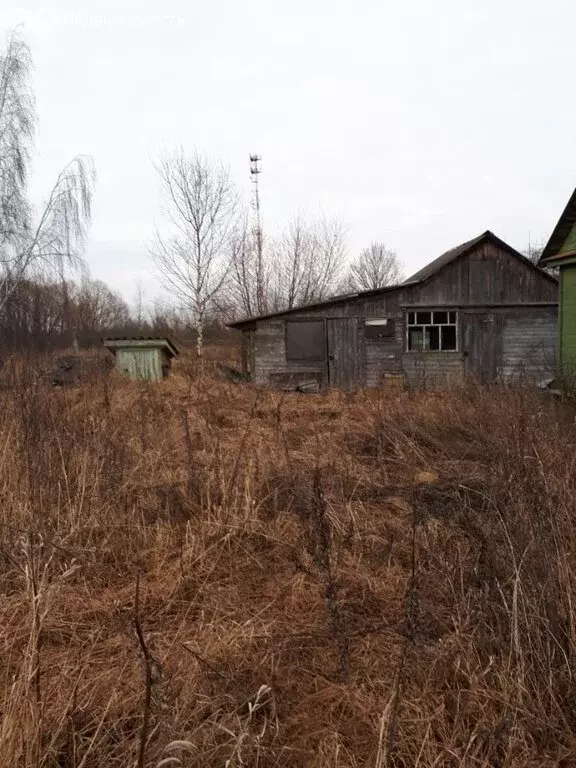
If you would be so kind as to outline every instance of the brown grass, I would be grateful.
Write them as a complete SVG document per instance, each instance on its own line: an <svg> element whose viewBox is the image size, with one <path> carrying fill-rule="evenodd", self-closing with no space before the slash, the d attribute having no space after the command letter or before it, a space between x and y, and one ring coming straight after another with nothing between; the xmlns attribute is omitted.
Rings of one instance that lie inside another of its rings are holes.
<svg viewBox="0 0 576 768"><path fill-rule="evenodd" d="M78 389L53 392L22 367L4 370L0 384L0 765L36 768L108 768L112 766L304 766L344 768L399 766L570 766L576 764L575 612L575 428L572 408L523 390L464 388L441 394L280 395L224 382L209 374L199 382L186 367L158 386L100 379Z"/></svg>

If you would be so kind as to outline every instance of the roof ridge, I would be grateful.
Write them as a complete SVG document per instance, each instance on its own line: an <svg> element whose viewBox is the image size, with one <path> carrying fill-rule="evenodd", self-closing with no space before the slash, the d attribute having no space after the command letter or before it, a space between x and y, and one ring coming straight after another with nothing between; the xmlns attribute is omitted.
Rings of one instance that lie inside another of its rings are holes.
<svg viewBox="0 0 576 768"><path fill-rule="evenodd" d="M496 235L493 231L487 229L483 233L448 250L422 268L411 276L406 282L421 282L431 277L441 269L459 258L484 241L489 239L501 248L505 249L514 256L525 263L532 269L554 281L555 279L542 270L523 254Z"/></svg>

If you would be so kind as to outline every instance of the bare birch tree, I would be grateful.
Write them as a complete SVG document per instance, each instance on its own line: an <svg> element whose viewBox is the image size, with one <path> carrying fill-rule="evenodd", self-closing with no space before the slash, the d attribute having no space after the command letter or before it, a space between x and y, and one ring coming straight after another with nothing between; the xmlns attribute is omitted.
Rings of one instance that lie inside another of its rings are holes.
<svg viewBox="0 0 576 768"><path fill-rule="evenodd" d="M92 193L95 175L90 157L75 157L59 174L42 210L37 215L27 197L27 181L29 176L36 120L35 104L31 86L31 56L27 44L14 33L10 39L5 53L0 58L0 311L21 280L31 273L54 273L61 275L67 265L74 267L82 266L82 254L89 222Z"/></svg>
<svg viewBox="0 0 576 768"><path fill-rule="evenodd" d="M166 228L162 232L157 228L150 250L162 281L192 312L197 334L197 354L202 358L204 323L208 312L217 302L228 274L230 263L230 251L237 228L238 197L224 165L212 163L204 156L196 152L189 158L181 148L160 160L156 166L166 200L164 211Z"/></svg>
<svg viewBox="0 0 576 768"><path fill-rule="evenodd" d="M384 243L374 242L367 248L363 249L359 255L351 264L345 280L341 287L347 291L358 291L371 290L395 284L402 280L403 272L403 267L395 251L387 248Z"/></svg>
<svg viewBox="0 0 576 768"><path fill-rule="evenodd" d="M334 291L343 268L346 250L345 234L342 222L337 218L328 218L322 215L315 221L306 221L300 216L292 219L276 244L273 257L271 296L270 303L277 309L290 308L325 299Z"/></svg>
<svg viewBox="0 0 576 768"><path fill-rule="evenodd" d="M30 226L30 208L26 195L26 187L33 145L35 126L35 103L30 81L30 75L32 63L29 47L14 33L9 40L5 53L0 56L0 254L8 247L14 247L14 241L23 236Z"/></svg>
<svg viewBox="0 0 576 768"><path fill-rule="evenodd" d="M227 283L228 304L232 307L236 315L245 317L265 314L274 309L270 287L272 272L272 264L263 241L262 233L249 226L249 216L246 212L238 220L238 225L231 242L231 264L230 277Z"/></svg>

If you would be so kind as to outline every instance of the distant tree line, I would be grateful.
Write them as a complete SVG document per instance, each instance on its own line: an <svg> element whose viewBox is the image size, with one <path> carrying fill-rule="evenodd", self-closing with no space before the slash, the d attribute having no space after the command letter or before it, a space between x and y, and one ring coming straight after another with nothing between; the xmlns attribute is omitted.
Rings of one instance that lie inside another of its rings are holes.
<svg viewBox="0 0 576 768"><path fill-rule="evenodd" d="M43 351L51 348L76 345L86 346L95 342L104 331L128 326L130 318L129 308L124 300L99 280L86 280L78 285L70 281L53 282L45 279L23 279L10 283L8 295L0 308L0 347L4 350L32 349Z"/></svg>
<svg viewBox="0 0 576 768"><path fill-rule="evenodd" d="M143 312L141 300L133 313L120 296L100 281L87 279L83 254L90 218L95 173L89 156L76 156L58 173L42 207L35 208L27 195L37 122L31 79L32 60L28 44L14 31L0 57L0 348L5 349L92 344L103 332L146 333L172 330L185 336L194 335L200 355L205 333L235 318L272 312L325 299L336 293L370 289L397 280L401 271L396 255L381 244L374 244L348 265L345 231L341 219L323 214L312 218L296 214L276 236L264 239L255 233L247 207L243 204L225 166L195 151L188 155L182 148L163 156L155 165L165 197L164 220L155 233L150 248L160 275L172 298L172 307L156 303L152 311Z"/></svg>
<svg viewBox="0 0 576 768"><path fill-rule="evenodd" d="M164 218L150 245L158 271L174 302L168 309L157 304L152 313L130 312L126 302L103 282L87 279L83 254L90 218L95 175L91 159L77 155L58 173L42 207L36 208L29 199L27 185L31 170L37 119L31 80L31 51L18 32L13 32L0 59L0 346L4 348L91 344L103 331L172 328L194 332L200 355L205 331L234 318L263 314L323 300L336 293L368 290L399 281L402 271L395 252L376 242L349 262L344 225L339 217L295 215L274 237L264 238L254 229L249 212L232 183L227 168L196 151L188 154L181 148L162 157L155 165L165 197Z"/></svg>
<svg viewBox="0 0 576 768"><path fill-rule="evenodd" d="M46 352L57 349L97 347L104 336L136 336L169 335L186 344L194 344L196 337L196 328L190 312L179 310L158 299L149 307L137 303L131 308L122 296L101 280L86 279L78 283L69 280L58 281L37 278L21 280L10 287L9 295L0 309L0 357L9 352ZM205 319L207 340L212 341L226 338L225 321L217 311L209 311Z"/></svg>

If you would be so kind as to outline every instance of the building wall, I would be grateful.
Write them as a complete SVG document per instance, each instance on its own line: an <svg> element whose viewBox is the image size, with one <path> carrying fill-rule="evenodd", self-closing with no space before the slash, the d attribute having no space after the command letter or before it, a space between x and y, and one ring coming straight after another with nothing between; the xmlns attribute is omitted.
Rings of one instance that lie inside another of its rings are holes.
<svg viewBox="0 0 576 768"><path fill-rule="evenodd" d="M281 374L295 373L305 378L309 374L314 374L325 377L326 371L326 363L295 362L286 360L286 341L285 318L275 318L265 321L259 322L256 327L253 338L254 350L252 379L258 384L267 384L272 383L270 377L275 376L281 380ZM308 313L302 313L303 317L313 316Z"/></svg>
<svg viewBox="0 0 576 768"><path fill-rule="evenodd" d="M468 254L447 265L423 285L420 294L420 300L424 302L433 300L441 302L466 304L516 304L526 302L537 302L556 301L558 290L555 283L507 251L487 241Z"/></svg>
<svg viewBox="0 0 576 768"><path fill-rule="evenodd" d="M404 375L409 383L416 385L443 382L457 378L468 372L487 381L517 372L523 361L525 373L536 376L554 369L556 349L556 307L521 307L522 303L555 303L558 297L558 286L544 275L494 244L488 242L444 267L429 279L419 284L405 286L369 297L360 297L311 309L305 309L300 313L257 322L253 334L252 378L257 384L268 384L292 373L298 376L313 374L326 380L327 363L294 363L286 360L285 323L288 319L322 317L326 318L347 317L370 318L389 318L394 324L394 335L376 340L363 338L364 356L361 386L378 387L390 376ZM458 309L459 343L458 352L407 352L405 348L405 312L408 307L432 308L442 307ZM576 329L576 268L573 272L574 320L572 327ZM574 352L576 361L576 332L574 333Z"/></svg>
<svg viewBox="0 0 576 768"><path fill-rule="evenodd" d="M152 348L124 347L116 350L116 369L120 372L135 380L141 379L148 380L158 380L162 378L162 361L160 350Z"/></svg>
<svg viewBox="0 0 576 768"><path fill-rule="evenodd" d="M158 352L160 361L161 371L162 378L166 378L171 370L172 360L171 356L166 349L159 349Z"/></svg>
<svg viewBox="0 0 576 768"><path fill-rule="evenodd" d="M565 254L569 254L573 253L576 249L576 223L572 228L570 233L561 247L558 252L558 256L561 256Z"/></svg>
<svg viewBox="0 0 576 768"><path fill-rule="evenodd" d="M560 364L569 372L573 372L576 367L576 263L560 267L560 288L561 292L560 309Z"/></svg>
<svg viewBox="0 0 576 768"><path fill-rule="evenodd" d="M387 377L395 377L403 373L402 357L404 338L403 313L396 311L393 317L390 312L385 314L394 324L394 335L380 340L365 339L366 387L380 387ZM371 317L378 317L378 314Z"/></svg>
<svg viewBox="0 0 576 768"><path fill-rule="evenodd" d="M541 380L554 375L557 364L557 345L558 337L556 308L532 310L519 308L504 313L502 336L502 360L500 373L503 378L521 376L536 380Z"/></svg>
<svg viewBox="0 0 576 768"><path fill-rule="evenodd" d="M242 330L241 351L242 369L244 373L249 374L254 371L255 361L255 329L253 328Z"/></svg>
<svg viewBox="0 0 576 768"><path fill-rule="evenodd" d="M465 372L464 355L459 352L425 352L421 353L409 352L402 355L402 366L406 381L411 387L425 388L442 386L461 381Z"/></svg>

